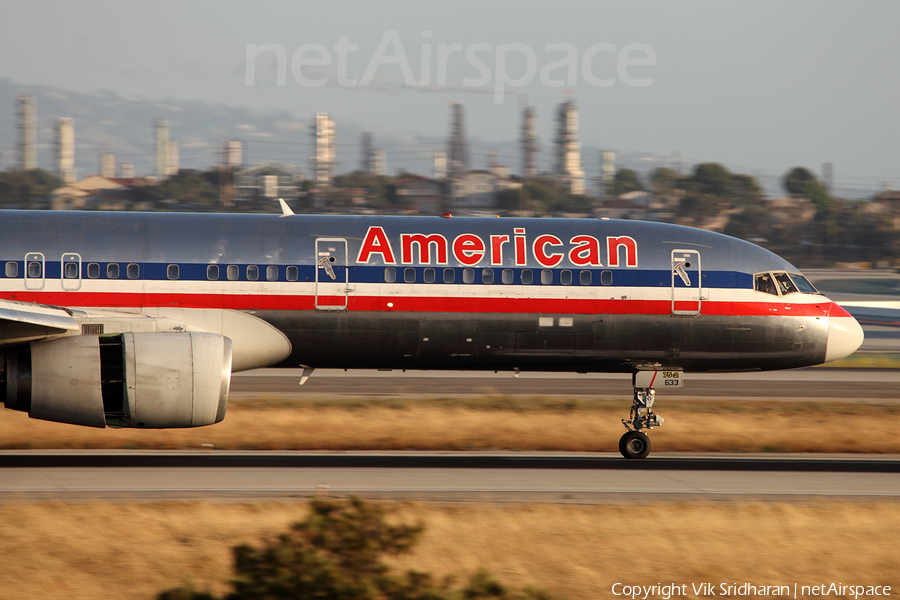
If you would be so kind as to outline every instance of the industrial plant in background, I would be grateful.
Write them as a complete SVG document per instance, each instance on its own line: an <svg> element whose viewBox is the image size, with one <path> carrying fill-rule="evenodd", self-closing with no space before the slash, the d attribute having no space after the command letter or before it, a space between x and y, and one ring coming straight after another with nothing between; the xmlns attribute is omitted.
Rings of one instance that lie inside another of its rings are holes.
<svg viewBox="0 0 900 600"><path fill-rule="evenodd" d="M345 193L327 190L347 187L343 183L335 184L339 166L336 123L327 112L316 112L310 124L309 183L305 184L302 169L289 162L260 160L250 163L240 140L219 140L219 157L208 182L214 189L201 194L186 194L180 172L178 143L172 139L169 120L159 118L153 121L152 132L154 171L141 179L132 162L122 162L118 169L113 148L105 148L97 156L97 175L111 182L102 189L119 185L141 188L141 201L129 207L133 209L161 208L237 210L254 209L253 205L275 198L284 198L291 203L309 197L315 198L305 208L309 210L356 210L389 209L394 197L404 211L452 209L463 213L501 210L499 195L502 191L522 189L521 179L492 156L487 169L472 169L463 104L453 103L450 108L450 123L445 152L429 151L432 166L428 185L412 182L405 170L401 175L402 185L392 188L380 185L375 189L357 188ZM526 106L522 114L521 146L521 177L525 180L540 178L567 194L583 194L585 190L577 128L577 110L570 100L560 105L557 124L555 169L549 173L538 173L537 115L534 106ZM92 189L84 189L84 185L96 185L100 180L90 173L76 173L76 142L74 121L68 117L59 117L56 126L56 151L54 172L64 186L58 190L69 195L66 200L52 200L45 203L49 207L83 208L122 207L121 203L95 201ZM18 99L19 127L18 168L26 172L37 168L37 131L36 104L33 98L25 96ZM360 142L359 173L389 181L386 150L374 143L372 133L363 132ZM147 189L157 190L163 206L148 205ZM207 199L214 191L219 197L212 202ZM199 196L207 197L204 202L196 202ZM70 195L79 190L77 201Z"/></svg>
<svg viewBox="0 0 900 600"><path fill-rule="evenodd" d="M136 173L132 150L117 164L114 144L97 143L93 161L78 160L77 122L67 115L53 116L52 126L40 127L35 98L19 95L14 101L18 134L13 169L0 173L0 207L99 210L272 212L280 197L298 212L318 212L420 214L555 216L587 215L678 223L721 232L768 245L799 263L804 255L811 265L850 259L876 264L900 255L900 192L885 189L864 200L848 201L834 198L834 164L823 163L820 178L801 167L794 168L784 177L785 196L767 195L753 177L732 172L717 163L693 164L687 172L677 151L667 157L637 158L604 149L591 161L597 174L588 190L579 135L579 110L571 98L560 103L553 109L553 142L543 162L551 167L541 172L537 108L526 103L521 104L512 155L492 150L475 154L468 139L465 106L452 102L447 113L448 131L442 151L426 148L398 152L427 158L426 174L411 173L402 168L388 176L388 153L371 132L363 132L358 146L349 143L342 159L337 140L337 124L328 112L317 112L294 141L247 141L221 137L215 145L217 158L206 170L180 169L179 148L167 119L153 119L150 140L151 172ZM300 147L289 160L249 159L252 143ZM473 155L478 155L487 166L473 165ZM501 157L515 161L514 170L502 163ZM43 132L50 132L53 141L39 139ZM41 158L51 167L46 171L39 168ZM38 156L41 148L53 149L44 157ZM640 164L640 172L627 167ZM347 152L359 153L351 160Z"/></svg>

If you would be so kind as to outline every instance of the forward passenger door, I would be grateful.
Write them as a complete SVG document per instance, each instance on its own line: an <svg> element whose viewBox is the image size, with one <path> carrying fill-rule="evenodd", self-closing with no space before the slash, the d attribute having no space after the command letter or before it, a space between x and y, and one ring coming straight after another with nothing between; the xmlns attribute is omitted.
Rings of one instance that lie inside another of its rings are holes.
<svg viewBox="0 0 900 600"><path fill-rule="evenodd" d="M671 278L671 295L672 299L671 314L685 316L696 316L701 314L702 294L702 272L700 251L692 249L674 249L671 254L672 271Z"/></svg>
<svg viewBox="0 0 900 600"><path fill-rule="evenodd" d="M347 242L344 238L317 238L315 244L315 282L316 286L315 299L315 309L320 310L346 310L348 305L348 298L350 285L349 276Z"/></svg>

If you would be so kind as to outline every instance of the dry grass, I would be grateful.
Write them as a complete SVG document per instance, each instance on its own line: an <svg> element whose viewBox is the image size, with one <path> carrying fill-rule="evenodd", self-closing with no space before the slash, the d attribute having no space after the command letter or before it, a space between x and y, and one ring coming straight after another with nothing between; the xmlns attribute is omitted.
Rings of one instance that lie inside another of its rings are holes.
<svg viewBox="0 0 900 600"><path fill-rule="evenodd" d="M532 583L575 600L611 597L610 587L615 581L636 584L711 582L748 582L760 585L791 584L812 585L835 582L900 586L900 556L895 545L900 536L900 506L896 502L868 503L831 502L816 504L704 503L660 504L637 508L621 506L463 504L405 503L393 503L405 520L425 522L426 532L414 555L397 562L401 566L440 574L468 574L483 565L503 581L517 585ZM189 577L196 587L222 593L231 574L230 548L237 543L257 543L304 516L303 503L217 504L168 502L148 504L68 504L56 503L0 505L0 597L23 600L120 598L149 600L162 589L180 585Z"/></svg>
<svg viewBox="0 0 900 600"><path fill-rule="evenodd" d="M628 403L584 400L488 398L484 399L402 400L242 400L231 403L225 422L206 428L179 430L98 430L29 419L24 413L0 409L0 448L141 448L145 449L196 448L207 442L221 449L346 450L472 450L495 449L531 451L614 451L624 430L619 420L627 415ZM900 435L859 435L874 424L900 416L900 406L833 402L736 401L732 402L682 401L658 404L667 424L651 433L655 451L819 452L900 453Z"/></svg>

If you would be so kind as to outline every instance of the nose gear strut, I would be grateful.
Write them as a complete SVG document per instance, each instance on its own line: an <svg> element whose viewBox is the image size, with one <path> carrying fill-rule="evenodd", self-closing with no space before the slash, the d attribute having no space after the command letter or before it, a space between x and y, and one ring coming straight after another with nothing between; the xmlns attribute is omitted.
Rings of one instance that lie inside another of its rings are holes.
<svg viewBox="0 0 900 600"><path fill-rule="evenodd" d="M649 454L651 446L649 438L643 430L648 430L662 425L664 420L661 416L652 411L656 393L653 385L657 384L670 388L681 388L683 380L683 371L638 371L633 376L633 386L634 396L629 419L622 419L622 423L626 427L627 431L619 441L619 450L626 459L639 459L644 458Z"/></svg>

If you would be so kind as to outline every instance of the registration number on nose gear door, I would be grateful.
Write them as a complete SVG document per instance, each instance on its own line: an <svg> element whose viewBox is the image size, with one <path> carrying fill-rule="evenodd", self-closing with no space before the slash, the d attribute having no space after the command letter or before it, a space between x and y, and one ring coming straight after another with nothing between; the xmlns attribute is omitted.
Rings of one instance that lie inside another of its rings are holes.
<svg viewBox="0 0 900 600"><path fill-rule="evenodd" d="M684 376L684 372L680 370L661 370L657 371L647 370L645 371L639 371L635 374L634 385L637 388L656 388L679 389L683 387Z"/></svg>

